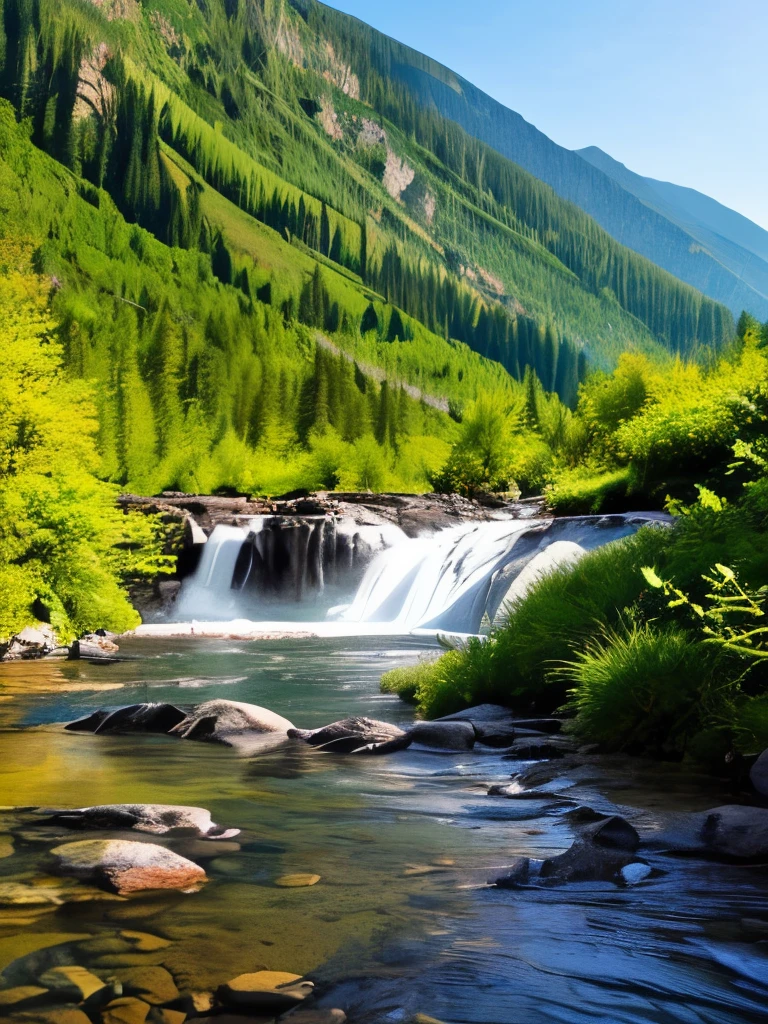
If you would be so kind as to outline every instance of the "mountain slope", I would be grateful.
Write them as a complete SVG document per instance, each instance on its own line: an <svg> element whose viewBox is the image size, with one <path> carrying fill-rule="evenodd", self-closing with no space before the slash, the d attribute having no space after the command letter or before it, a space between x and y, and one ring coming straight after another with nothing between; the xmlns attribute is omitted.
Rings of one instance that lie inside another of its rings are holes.
<svg viewBox="0 0 768 1024"><path fill-rule="evenodd" d="M106 475L142 488L254 486L273 493L303 481L369 486L374 478L425 486L467 405L482 392L495 392L511 410L551 409L556 420L566 413L541 387L572 404L588 367L610 367L629 349L659 359L717 349L734 337L730 312L616 242L580 209L434 111L422 111L399 82L379 76L357 36L348 60L337 32L317 5L301 10L282 0L113 0L1 0L0 85L6 128L0 169L6 184L2 230L29 239L38 271L50 275L69 370L97 382ZM13 133L11 109L24 125Z"/></svg>
<svg viewBox="0 0 768 1024"><path fill-rule="evenodd" d="M692 238L685 229L626 190L608 174L573 152L559 146L517 113L503 106L466 80L429 58L313 0L295 0L296 5L334 34L344 58L359 68L361 50L377 74L404 85L413 101L425 109L439 112L550 186L559 194L591 215L612 237L731 309L736 316L745 307L758 316L768 313L763 297Z"/></svg>
<svg viewBox="0 0 768 1024"><path fill-rule="evenodd" d="M734 275L734 297L728 304L735 311L743 298L743 308L747 308L762 319L768 318L768 233L748 219L695 190L640 176L595 146L577 151L581 157L604 172L643 203L680 227L707 250L713 257ZM751 297L745 295L743 285L756 293Z"/></svg>

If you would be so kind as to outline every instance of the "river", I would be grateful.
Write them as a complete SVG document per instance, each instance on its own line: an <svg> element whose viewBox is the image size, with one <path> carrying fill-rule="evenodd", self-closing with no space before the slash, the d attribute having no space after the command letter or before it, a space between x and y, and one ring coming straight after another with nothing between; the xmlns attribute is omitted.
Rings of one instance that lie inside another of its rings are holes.
<svg viewBox="0 0 768 1024"><path fill-rule="evenodd" d="M172 847L204 864L210 880L199 893L138 896L124 902L72 902L50 907L0 906L0 963L5 983L21 983L39 948L69 950L70 961L103 972L127 963L163 964L183 988L212 989L235 975L264 968L307 974L317 983L321 1005L342 1007L353 1024L406 1023L417 1011L451 1024L596 1024L743 1024L768 1020L768 907L764 869L652 856L658 876L632 889L598 883L502 891L485 885L519 855L548 856L568 848L574 836L558 804L488 797L488 784L508 780L518 767L487 748L460 754L409 750L379 758L336 757L293 742L248 759L223 746L144 736L96 736L67 733L59 725L101 707L165 700L184 706L219 697L267 706L305 728L354 714L407 723L413 712L377 689L381 673L431 652L429 639L359 637L265 641L134 639L121 643L122 661L105 666L78 662L15 663L0 667L0 805L84 806L98 803L163 802L207 807L218 824L243 830L234 844L175 839ZM593 805L612 803L642 823L669 809L699 809L721 801L707 783L673 766L627 765L609 760L591 784ZM73 834L29 825L15 833L15 853L0 860L0 880L47 886L45 851ZM125 930L165 939L162 950L126 950ZM321 875L312 888L280 888L276 880L293 872ZM0 813L0 832L14 816Z"/></svg>

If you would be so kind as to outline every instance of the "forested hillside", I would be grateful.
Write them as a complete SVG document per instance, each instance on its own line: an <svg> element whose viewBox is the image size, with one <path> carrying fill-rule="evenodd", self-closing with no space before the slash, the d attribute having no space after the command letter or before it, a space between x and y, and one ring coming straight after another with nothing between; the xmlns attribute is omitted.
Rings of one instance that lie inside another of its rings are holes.
<svg viewBox="0 0 768 1024"><path fill-rule="evenodd" d="M558 195L576 204L618 241L731 309L737 317L744 308L760 318L768 317L768 305L763 291L734 260L722 260L722 241L710 237L703 245L689 225L656 204L648 204L602 167L555 143L533 125L455 73L422 54L314 0L294 0L307 17L333 39L338 51L359 70L353 56L363 54L364 66L370 65L377 76L397 85L412 106L423 112L435 111L457 123L468 132L552 187ZM750 223L751 232L761 233L757 226ZM362 71L362 80L369 83L368 73ZM546 63L542 63L542 75L546 75Z"/></svg>
<svg viewBox="0 0 768 1024"><path fill-rule="evenodd" d="M69 371L96 383L104 476L139 489L235 487L274 493L300 486L425 487L446 456L465 406L483 393L497 393L525 428L531 393L555 392L570 405L589 365L610 368L629 349L663 360L668 352L695 355L722 346L734 333L729 312L619 245L576 207L438 114L420 108L402 85L380 73L371 32L314 4L297 9L283 0L108 2L2 0L0 92L5 98L0 148L5 236L28 239L35 272L52 282L51 304Z"/></svg>

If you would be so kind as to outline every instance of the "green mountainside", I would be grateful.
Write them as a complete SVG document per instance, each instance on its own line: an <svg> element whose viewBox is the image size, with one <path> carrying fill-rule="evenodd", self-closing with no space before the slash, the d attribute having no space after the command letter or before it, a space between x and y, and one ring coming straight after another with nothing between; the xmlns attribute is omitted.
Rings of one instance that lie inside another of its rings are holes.
<svg viewBox="0 0 768 1024"><path fill-rule="evenodd" d="M284 0L160 0L139 4L134 0L2 0L0 50L0 231L6 239L27 241L36 272L49 278L67 368L96 385L104 476L139 489L237 487L274 493L299 486L422 487L443 463L465 406L482 393L497 393L524 418L535 389L540 407L556 408L551 391L571 405L589 367L611 368L628 349L659 359L716 350L734 336L730 312L616 242L582 211L438 113L420 107L396 79L383 76L377 47L398 45L316 3L290 5Z"/></svg>

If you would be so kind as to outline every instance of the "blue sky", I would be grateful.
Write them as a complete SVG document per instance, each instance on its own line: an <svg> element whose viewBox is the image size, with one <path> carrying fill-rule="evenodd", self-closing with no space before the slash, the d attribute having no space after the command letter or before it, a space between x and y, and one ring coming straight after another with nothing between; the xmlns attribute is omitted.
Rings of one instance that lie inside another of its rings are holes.
<svg viewBox="0 0 768 1024"><path fill-rule="evenodd" d="M558 143L572 149L595 144L637 172L701 190L768 228L768 72L764 69L768 45L768 0L557 0L330 0L332 6L354 15L442 62L529 120Z"/></svg>

